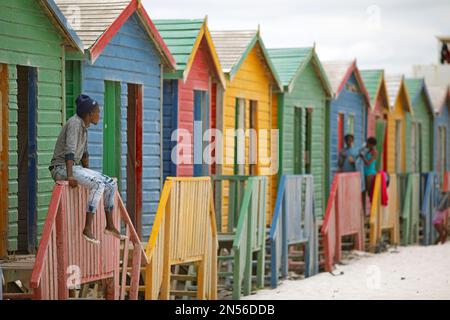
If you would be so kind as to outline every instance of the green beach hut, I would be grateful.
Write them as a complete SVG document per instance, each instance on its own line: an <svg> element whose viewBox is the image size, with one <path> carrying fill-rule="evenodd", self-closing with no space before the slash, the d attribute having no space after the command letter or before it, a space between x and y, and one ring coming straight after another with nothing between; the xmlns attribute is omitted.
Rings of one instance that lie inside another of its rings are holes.
<svg viewBox="0 0 450 320"><path fill-rule="evenodd" d="M321 219L325 210L326 202L328 140L326 132L328 121L328 102L332 96L332 90L330 84L314 47L304 48L268 49L269 55L282 82L283 92L274 94L272 105L272 128L279 128L279 164L278 179L286 174L312 174L314 178L315 192L315 215ZM277 183L273 183L271 194L275 202Z"/></svg>

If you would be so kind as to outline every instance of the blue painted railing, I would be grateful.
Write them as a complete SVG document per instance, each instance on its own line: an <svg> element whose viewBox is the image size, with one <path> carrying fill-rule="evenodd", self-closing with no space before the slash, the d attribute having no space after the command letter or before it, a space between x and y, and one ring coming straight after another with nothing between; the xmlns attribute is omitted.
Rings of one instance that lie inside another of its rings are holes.
<svg viewBox="0 0 450 320"><path fill-rule="evenodd" d="M271 284L272 288L276 288L280 277L284 278L287 277L289 268L288 261L288 249L289 245L305 243L305 278L318 273L318 237L314 212L314 184L312 175L286 175L281 178L278 190L274 213L271 226L269 239L271 248Z"/></svg>
<svg viewBox="0 0 450 320"><path fill-rule="evenodd" d="M431 172L422 174L421 189L422 187L421 193L423 196L421 206L421 215L423 230L422 228L423 236L421 244L426 246L434 243L434 239L436 236L433 226L432 219L437 205L439 194L439 182L438 177L435 172Z"/></svg>

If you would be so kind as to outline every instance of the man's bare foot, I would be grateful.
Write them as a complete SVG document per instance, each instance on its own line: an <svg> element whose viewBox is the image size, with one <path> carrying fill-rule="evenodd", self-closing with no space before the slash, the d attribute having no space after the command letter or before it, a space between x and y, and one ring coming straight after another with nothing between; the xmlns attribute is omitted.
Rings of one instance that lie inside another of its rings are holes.
<svg viewBox="0 0 450 320"><path fill-rule="evenodd" d="M107 226L104 231L106 235L110 235L115 237L120 240L124 240L128 238L127 236L123 235L113 226L114 227L109 227Z"/></svg>
<svg viewBox="0 0 450 320"><path fill-rule="evenodd" d="M100 241L96 239L91 231L85 229L84 231L83 229L83 236L85 240L91 243L96 245L100 244Z"/></svg>

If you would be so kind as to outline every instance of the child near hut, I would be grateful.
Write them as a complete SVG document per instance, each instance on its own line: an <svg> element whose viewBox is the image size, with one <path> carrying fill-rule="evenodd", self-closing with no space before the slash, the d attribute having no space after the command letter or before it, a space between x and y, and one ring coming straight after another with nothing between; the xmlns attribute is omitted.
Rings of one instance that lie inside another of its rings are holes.
<svg viewBox="0 0 450 320"><path fill-rule="evenodd" d="M339 154L338 160L338 164L339 172L353 172L357 171L356 168L356 163L357 157L358 155L357 150L353 145L354 141L354 137L352 134L348 134L344 136L345 145L342 149Z"/></svg>
<svg viewBox="0 0 450 320"><path fill-rule="evenodd" d="M364 163L364 174L366 181L366 188L369 193L369 198L372 199L373 187L374 182L377 172L376 165L377 161L378 153L376 149L377 141L375 137L371 137L367 139L366 147L362 151L360 155Z"/></svg>
<svg viewBox="0 0 450 320"><path fill-rule="evenodd" d="M89 156L87 150L87 130L91 124L97 125L100 119L100 108L96 101L85 95L80 95L76 101L76 114L68 120L62 129L55 146L54 155L49 168L52 177L55 181L62 180L67 180L71 188L76 188L79 184L89 189L88 204L86 210L86 222L82 234L85 240L93 244L99 244L93 233L93 221L94 215L97 210L101 197L104 196L104 201L106 217L106 224L105 233L120 239L126 238L114 227L113 217L114 199L117 188L117 184L115 180L101 173L89 169Z"/></svg>
<svg viewBox="0 0 450 320"><path fill-rule="evenodd" d="M439 205L436 210L433 219L433 223L435 228L439 235L435 243L436 244L444 244L446 241L448 235L448 231L445 224L446 219L448 214L448 210L450 209L450 192L442 192L440 198Z"/></svg>

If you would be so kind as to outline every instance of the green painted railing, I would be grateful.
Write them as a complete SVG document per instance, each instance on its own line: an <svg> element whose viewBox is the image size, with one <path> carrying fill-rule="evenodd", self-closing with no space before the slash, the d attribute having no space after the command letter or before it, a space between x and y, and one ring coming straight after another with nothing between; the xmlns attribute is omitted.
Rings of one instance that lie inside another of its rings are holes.
<svg viewBox="0 0 450 320"><path fill-rule="evenodd" d="M261 289L264 285L265 243L265 222L267 183L267 177L259 176L248 177L246 176L217 176L212 179L214 180L216 217L219 235L219 248L221 241L232 240L232 255L233 299L239 299L243 289L243 295L249 295L251 291L253 271L252 264L253 253L257 253L256 286ZM222 197L226 192L228 188L228 197ZM228 200L224 205L222 198Z"/></svg>
<svg viewBox="0 0 450 320"><path fill-rule="evenodd" d="M401 241L402 245L418 244L419 238L420 205L420 174L411 173L409 174L399 174L398 177L399 198L402 202L401 215Z"/></svg>

